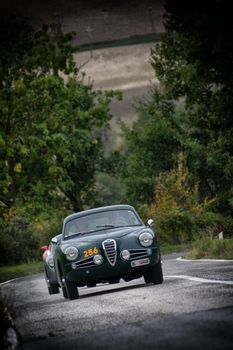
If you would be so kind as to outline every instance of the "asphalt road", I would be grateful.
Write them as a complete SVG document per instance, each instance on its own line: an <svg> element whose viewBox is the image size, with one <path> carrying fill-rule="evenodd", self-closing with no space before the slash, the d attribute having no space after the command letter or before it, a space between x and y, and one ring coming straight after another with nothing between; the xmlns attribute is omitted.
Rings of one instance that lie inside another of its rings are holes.
<svg viewBox="0 0 233 350"><path fill-rule="evenodd" d="M187 261L177 260L177 255L163 256L164 283L160 285L145 285L144 280L140 279L113 285L98 285L93 288L80 288L80 296L79 300L69 301L64 299L62 294L48 295L47 289L43 275L18 279L0 286L4 293L13 299L16 310L15 323L22 337L22 349L108 349L128 350L147 349L233 349L233 261Z"/></svg>

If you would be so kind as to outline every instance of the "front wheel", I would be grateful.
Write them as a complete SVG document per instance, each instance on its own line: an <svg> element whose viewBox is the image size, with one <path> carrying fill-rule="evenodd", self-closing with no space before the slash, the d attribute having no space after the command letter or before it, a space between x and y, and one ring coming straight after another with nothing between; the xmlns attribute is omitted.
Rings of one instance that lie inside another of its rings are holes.
<svg viewBox="0 0 233 350"><path fill-rule="evenodd" d="M63 296L66 300L68 297L67 290L65 286L62 286L62 290Z"/></svg>
<svg viewBox="0 0 233 350"><path fill-rule="evenodd" d="M159 263L154 266L151 268L145 271L144 275L144 279L146 283L160 284L163 283L163 278L162 265L160 260Z"/></svg>
<svg viewBox="0 0 233 350"><path fill-rule="evenodd" d="M57 294L59 293L59 289L58 285L54 284L50 282L49 281L48 287L48 291L50 295L53 294Z"/></svg>
<svg viewBox="0 0 233 350"><path fill-rule="evenodd" d="M65 285L67 293L67 295L70 301L71 300L78 299L79 297L79 295L77 285L75 282L70 282L72 281L65 280Z"/></svg>

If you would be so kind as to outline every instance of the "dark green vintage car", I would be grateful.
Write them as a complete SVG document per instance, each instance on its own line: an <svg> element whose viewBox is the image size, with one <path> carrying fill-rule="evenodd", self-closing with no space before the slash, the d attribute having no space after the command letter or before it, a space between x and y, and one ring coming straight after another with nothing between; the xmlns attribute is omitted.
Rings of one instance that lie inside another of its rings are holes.
<svg viewBox="0 0 233 350"><path fill-rule="evenodd" d="M78 287L87 285L89 287L94 286L98 283L115 283L119 282L121 278L127 281L144 276L145 283L150 283L159 284L163 282L163 277L160 252L155 232L152 230L153 220L148 220L147 225L145 225L133 207L128 205L114 205L84 211L70 215L64 219L63 231L61 240L57 245L55 252L55 267L59 283L62 289L64 298L75 299L79 296Z"/></svg>

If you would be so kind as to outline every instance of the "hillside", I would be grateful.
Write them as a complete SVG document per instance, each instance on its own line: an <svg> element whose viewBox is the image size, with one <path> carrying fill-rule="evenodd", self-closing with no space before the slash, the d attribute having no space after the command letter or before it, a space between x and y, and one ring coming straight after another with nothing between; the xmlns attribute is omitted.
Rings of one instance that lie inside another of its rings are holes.
<svg viewBox="0 0 233 350"><path fill-rule="evenodd" d="M164 11L164 0L144 0L143 2L139 0L130 0L126 1L120 0L35 0L12 0L0 2L0 17L10 16L13 12L17 16L28 17L35 26L40 26L45 23L50 23L56 21L60 22L64 31L74 31L78 34L74 44L84 44L102 41L116 40L137 35L156 33L163 31L162 18Z"/></svg>

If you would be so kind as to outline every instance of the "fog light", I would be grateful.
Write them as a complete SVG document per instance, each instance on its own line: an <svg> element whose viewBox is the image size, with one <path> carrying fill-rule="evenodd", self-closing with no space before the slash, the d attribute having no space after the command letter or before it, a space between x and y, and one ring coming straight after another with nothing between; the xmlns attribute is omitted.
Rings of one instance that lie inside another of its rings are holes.
<svg viewBox="0 0 233 350"><path fill-rule="evenodd" d="M103 260L103 257L100 255L98 254L94 256L93 260L96 265L98 265L102 264Z"/></svg>
<svg viewBox="0 0 233 350"><path fill-rule="evenodd" d="M121 253L121 258L124 260L129 260L130 258L130 252L127 250L123 250Z"/></svg>

